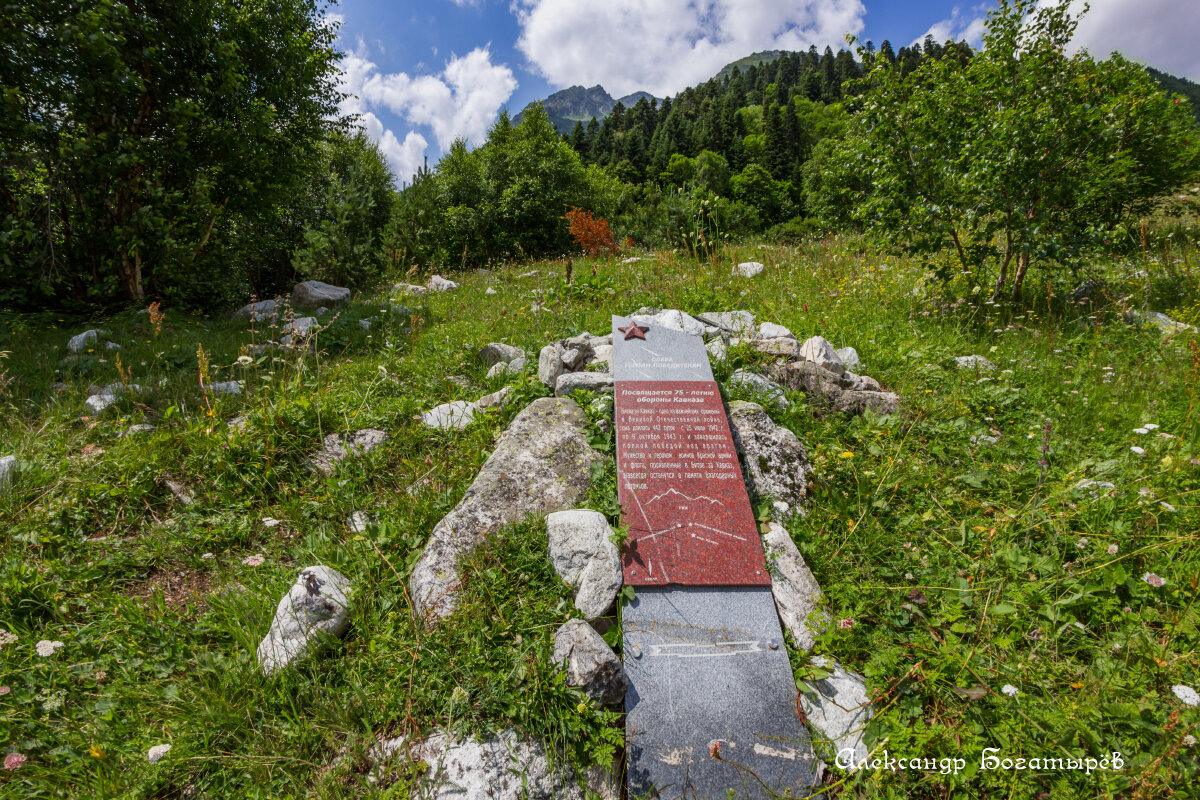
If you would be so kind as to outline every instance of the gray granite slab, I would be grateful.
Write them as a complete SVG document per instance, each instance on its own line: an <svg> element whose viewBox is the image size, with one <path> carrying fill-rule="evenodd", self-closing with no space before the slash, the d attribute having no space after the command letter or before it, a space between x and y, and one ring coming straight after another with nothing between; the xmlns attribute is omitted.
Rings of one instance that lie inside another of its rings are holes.
<svg viewBox="0 0 1200 800"><path fill-rule="evenodd" d="M628 317L613 316L614 381L712 381L713 377L703 339L685 332L654 326L642 326L649 328L644 340L636 338L628 339L617 329L631 324Z"/></svg>
<svg viewBox="0 0 1200 800"><path fill-rule="evenodd" d="M806 731L796 712L797 689L783 642L783 638L770 588L720 589L670 587L639 589L635 600L624 608L622 620L624 663L630 686L626 695L627 783L630 796L651 796L665 800L700 800L805 797L812 793L817 763Z"/></svg>

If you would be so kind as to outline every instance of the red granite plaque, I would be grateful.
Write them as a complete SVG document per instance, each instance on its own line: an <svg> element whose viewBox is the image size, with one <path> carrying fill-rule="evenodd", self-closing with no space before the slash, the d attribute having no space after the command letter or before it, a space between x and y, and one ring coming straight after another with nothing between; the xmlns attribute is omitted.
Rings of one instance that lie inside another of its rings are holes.
<svg viewBox="0 0 1200 800"><path fill-rule="evenodd" d="M623 557L625 582L634 586L671 585L712 586L770 586L762 548L719 390L714 381L685 381L617 381L615 399L619 496L629 533Z"/></svg>

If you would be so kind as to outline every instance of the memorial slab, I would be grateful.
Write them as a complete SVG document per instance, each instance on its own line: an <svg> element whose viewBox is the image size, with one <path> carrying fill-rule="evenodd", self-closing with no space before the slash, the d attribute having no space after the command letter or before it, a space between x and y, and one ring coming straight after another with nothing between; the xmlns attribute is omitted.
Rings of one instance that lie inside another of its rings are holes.
<svg viewBox="0 0 1200 800"><path fill-rule="evenodd" d="M698 336L614 316L614 361L618 491L628 535L623 554L624 582L637 587L636 598L622 610L623 659L630 687L625 697L627 745L626 778L629 795L674 800L809 797L816 782L816 763L806 730L797 713L797 690L787 655L761 543L718 386L713 380L704 343Z"/></svg>
<svg viewBox="0 0 1200 800"><path fill-rule="evenodd" d="M624 665L630 688L626 692L627 782L630 796L696 800L808 797L812 792L816 763L808 734L796 713L797 692L770 589L653 588L640 591L623 612Z"/></svg>

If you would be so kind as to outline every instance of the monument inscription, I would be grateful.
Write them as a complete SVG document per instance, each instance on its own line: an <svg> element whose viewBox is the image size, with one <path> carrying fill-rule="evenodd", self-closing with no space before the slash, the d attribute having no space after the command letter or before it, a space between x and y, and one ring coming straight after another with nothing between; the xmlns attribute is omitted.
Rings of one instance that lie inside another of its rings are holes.
<svg viewBox="0 0 1200 800"><path fill-rule="evenodd" d="M682 331L642 326L614 317L614 362L618 492L628 533L623 556L625 582L637 587L636 597L622 611L623 660L630 687L625 698L627 743L626 780L630 795L704 800L806 796L815 782L813 748L795 710L796 691L757 530L724 407L701 340Z"/></svg>

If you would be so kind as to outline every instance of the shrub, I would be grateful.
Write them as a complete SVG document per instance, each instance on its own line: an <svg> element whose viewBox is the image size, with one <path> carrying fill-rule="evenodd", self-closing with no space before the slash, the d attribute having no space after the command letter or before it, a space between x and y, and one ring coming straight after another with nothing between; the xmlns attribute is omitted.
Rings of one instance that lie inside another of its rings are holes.
<svg viewBox="0 0 1200 800"><path fill-rule="evenodd" d="M606 219L595 216L590 211L573 208L563 216L568 220L570 234L576 243L589 255L597 255L602 251L611 252L616 252L618 248L612 232Z"/></svg>

